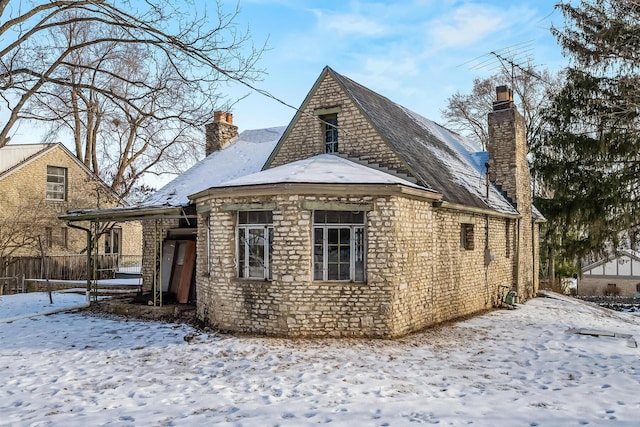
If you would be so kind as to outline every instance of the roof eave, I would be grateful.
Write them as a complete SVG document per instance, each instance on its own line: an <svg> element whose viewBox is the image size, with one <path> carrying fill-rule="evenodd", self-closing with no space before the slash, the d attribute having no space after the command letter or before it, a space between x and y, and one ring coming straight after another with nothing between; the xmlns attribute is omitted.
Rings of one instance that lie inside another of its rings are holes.
<svg viewBox="0 0 640 427"><path fill-rule="evenodd" d="M493 216L494 217L500 217L512 219L517 219L523 217L518 213L512 213L499 211L494 209L486 208L482 208L472 207L460 204L451 203L444 201L440 204L441 208L480 214Z"/></svg>
<svg viewBox="0 0 640 427"><path fill-rule="evenodd" d="M153 219L159 219L182 218L186 216L183 207L175 207L146 207L142 208L136 207L132 208L120 209L80 210L74 211L69 211L64 215L57 217L61 220L73 222L83 221L104 222L120 222Z"/></svg>
<svg viewBox="0 0 640 427"><path fill-rule="evenodd" d="M323 183L272 183L241 186L214 187L189 196L190 200L195 201L202 198L225 197L259 196L279 194L308 194L341 195L347 194L354 195L401 195L433 201L441 201L442 195L433 191L411 187L400 184L379 184L375 183L349 184Z"/></svg>

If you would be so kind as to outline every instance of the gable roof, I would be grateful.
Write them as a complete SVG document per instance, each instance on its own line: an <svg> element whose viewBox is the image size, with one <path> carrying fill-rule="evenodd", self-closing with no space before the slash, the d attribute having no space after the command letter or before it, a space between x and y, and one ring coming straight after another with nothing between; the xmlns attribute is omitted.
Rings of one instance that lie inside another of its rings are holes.
<svg viewBox="0 0 640 427"><path fill-rule="evenodd" d="M443 194L443 200L451 203L480 208L488 207L503 212L512 213L516 211L506 198L493 184L489 183L489 198L486 197L487 190L486 171L484 164L488 159L488 153L482 152L476 143L451 131L332 70L327 67L327 72L341 85L386 142L404 161L409 169L422 185Z"/></svg>
<svg viewBox="0 0 640 427"><path fill-rule="evenodd" d="M125 205L128 204L99 177L73 154L64 144L58 142L56 143L34 144L18 144L12 145L10 144L0 147L0 180L26 166L33 161L50 152L57 149L62 150L82 171L95 180L121 204Z"/></svg>
<svg viewBox="0 0 640 427"><path fill-rule="evenodd" d="M190 204L188 196L219 184L223 182L259 171L285 130L285 126L262 129L242 131L232 143L221 150L212 153L154 193L147 198L139 205L140 207L163 206L171 207L186 206Z"/></svg>
<svg viewBox="0 0 640 427"><path fill-rule="evenodd" d="M488 160L488 153L481 151L479 146L473 141L457 134L338 73L327 66L323 70L287 129L285 134L265 165L267 167L275 155L323 80L328 77L333 78L342 88L381 137L403 162L417 183L427 189L442 194L442 200L451 204L483 209L487 208L503 213L514 214L518 212L503 193L492 182L487 184L485 164Z"/></svg>
<svg viewBox="0 0 640 427"><path fill-rule="evenodd" d="M0 176L6 172L24 162L31 157L53 146L50 144L18 144L16 145L6 145L0 148Z"/></svg>
<svg viewBox="0 0 640 427"><path fill-rule="evenodd" d="M609 256L592 262L582 267L581 271L584 273L588 271L608 263L615 261L624 256L631 258L633 260L640 262L640 251L629 249L621 249L615 253Z"/></svg>

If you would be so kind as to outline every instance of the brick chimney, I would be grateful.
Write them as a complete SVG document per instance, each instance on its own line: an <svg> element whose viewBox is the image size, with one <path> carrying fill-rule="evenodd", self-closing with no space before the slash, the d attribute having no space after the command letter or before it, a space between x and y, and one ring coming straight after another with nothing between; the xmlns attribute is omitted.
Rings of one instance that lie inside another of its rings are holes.
<svg viewBox="0 0 640 427"><path fill-rule="evenodd" d="M503 190L521 212L530 211L531 199L530 174L526 157L528 150L525 133L525 126L523 117L517 110L513 101L513 92L508 86L497 86L496 91L496 99L493 103L493 111L488 114L488 121L489 139L488 143L490 179Z"/></svg>
<svg viewBox="0 0 640 427"><path fill-rule="evenodd" d="M207 156L214 152L222 149L238 136L238 127L233 125L233 117L232 113L221 111L214 111L214 121L205 125L206 143L206 149L205 154Z"/></svg>

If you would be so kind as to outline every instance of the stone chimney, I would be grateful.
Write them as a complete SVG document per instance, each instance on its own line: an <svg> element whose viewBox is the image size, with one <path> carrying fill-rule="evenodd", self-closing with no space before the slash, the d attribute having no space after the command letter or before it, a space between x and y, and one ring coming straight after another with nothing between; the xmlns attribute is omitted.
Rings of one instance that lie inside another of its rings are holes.
<svg viewBox="0 0 640 427"><path fill-rule="evenodd" d="M516 234L515 239L512 289L516 291L519 300L523 301L533 297L536 293L538 288L538 235L532 217L532 205L531 182L528 164L526 159L528 151L523 117L517 110L514 104L512 90L506 86L499 86L496 90L497 97L493 105L493 111L488 114L489 139L488 143L490 179L503 190L519 212L520 217L516 223Z"/></svg>
<svg viewBox="0 0 640 427"><path fill-rule="evenodd" d="M214 111L214 121L205 125L206 143L206 149L205 154L207 156L214 152L222 149L238 136L238 127L233 125L233 117L232 113L221 111Z"/></svg>
<svg viewBox="0 0 640 427"><path fill-rule="evenodd" d="M493 103L493 111L488 114L488 121L489 139L488 143L490 179L502 189L522 214L531 210L531 193L529 168L526 157L528 150L525 133L525 126L523 117L517 110L513 101L513 92L508 86L497 86L496 91L496 99Z"/></svg>

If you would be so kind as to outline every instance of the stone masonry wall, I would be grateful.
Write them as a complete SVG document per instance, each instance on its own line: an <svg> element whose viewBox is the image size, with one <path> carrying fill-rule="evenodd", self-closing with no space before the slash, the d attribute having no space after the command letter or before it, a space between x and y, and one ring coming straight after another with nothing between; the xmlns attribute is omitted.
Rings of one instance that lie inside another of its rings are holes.
<svg viewBox="0 0 640 427"><path fill-rule="evenodd" d="M436 230L434 234L437 259L436 272L434 282L436 287L433 291L433 323L437 323L456 317L469 314L490 308L498 302L499 285L514 286L515 252L515 220L488 217L478 214L469 214L443 209L436 212ZM474 248L470 250L463 248L460 243L461 223L472 223L474 230ZM494 258L485 268L485 250L487 233L489 240L488 246Z"/></svg>
<svg viewBox="0 0 640 427"><path fill-rule="evenodd" d="M198 317L208 323L227 330L276 335L301 336L391 336L385 307L380 304L391 300L392 284L387 280L394 274L388 267L388 246L368 246L368 270L381 272L370 276L367 283L313 282L311 274L312 212L302 208L302 200L355 202L360 203L374 200L370 197L336 197L283 195L271 198L215 199L209 202L211 223L211 272L206 272L206 231L203 226L199 228L197 285ZM275 201L277 206L273 213L274 238L273 247L273 281L238 280L235 259L235 236L236 212L222 211L222 204L229 201L244 203ZM383 221L375 227L380 233L389 235L393 226L390 221ZM380 203L383 199L377 198L374 203ZM367 227L372 227L369 219Z"/></svg>
<svg viewBox="0 0 640 427"><path fill-rule="evenodd" d="M404 164L382 139L367 119L363 116L358 108L345 94L339 84L328 74L320 83L316 91L305 106L283 144L276 153L269 167L274 167L295 161L311 157L325 152L324 137L324 128L322 122L317 119L316 110L335 107L339 107L338 118L338 138L339 152L365 161L374 162L380 165L405 174L409 173Z"/></svg>
<svg viewBox="0 0 640 427"><path fill-rule="evenodd" d="M156 258L156 242L162 242L166 235L168 229L179 227L179 219L156 219L152 220L142 220L142 270L143 292L151 292L153 288L153 283Z"/></svg>
<svg viewBox="0 0 640 427"><path fill-rule="evenodd" d="M524 301L531 298L537 293L538 285L537 268L534 264L534 249L537 244L534 240L532 212L531 180L526 155L528 151L525 134L524 119L516 109L513 107L491 112L488 116L489 132L490 173L493 181L501 187L516 205L521 218L518 223L519 231L518 235L519 243L517 254L519 268L517 274L517 290L520 301ZM535 259L537 264L537 251Z"/></svg>
<svg viewBox="0 0 640 427"><path fill-rule="evenodd" d="M206 202L211 211L202 215L198 224L205 224L206 215L210 215L211 253L207 255L206 226L198 229L197 306L198 318L218 328L240 332L293 336L362 336L385 337L399 336L438 323L490 308L497 298L499 284L512 285L515 255L514 220L508 228L503 218L489 218L489 241L496 258L485 271L484 264L485 217L464 215L459 212L433 208L429 202L393 196L383 197L341 197L282 195L271 197L213 199ZM312 212L301 207L304 200L350 202L354 203L373 202L374 209L367 213L367 283L312 282ZM236 278L235 239L236 212L222 210L223 203L254 203L275 201L277 206L273 213L274 238L273 247L273 281L255 281ZM460 247L460 220L475 221L474 250L468 251Z"/></svg>

